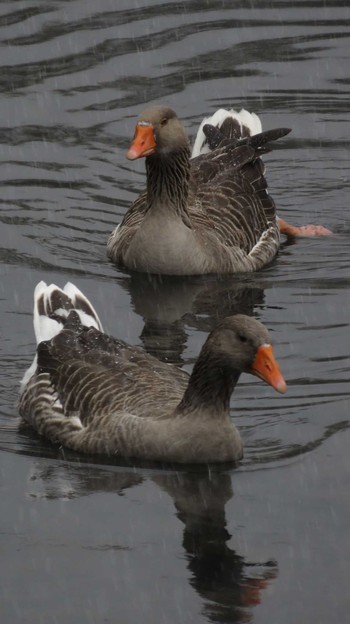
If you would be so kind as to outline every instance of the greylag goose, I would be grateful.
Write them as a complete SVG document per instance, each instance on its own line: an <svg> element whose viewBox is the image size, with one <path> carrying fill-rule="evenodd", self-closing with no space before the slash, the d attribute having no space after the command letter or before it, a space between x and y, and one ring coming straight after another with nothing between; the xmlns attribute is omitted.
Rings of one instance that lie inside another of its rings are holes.
<svg viewBox="0 0 350 624"><path fill-rule="evenodd" d="M108 241L108 255L117 264L131 270L174 275L247 272L261 268L273 259L279 249L279 230L276 219L274 202L267 193L260 153L266 151L268 143L290 132L283 128L249 137L242 139L240 122L232 119L233 137L227 140L227 133L208 124L203 126L203 131L209 130L206 140L209 151L190 160L190 148L185 129L173 110L163 105L146 109L139 117L133 142L127 153L129 160L146 157L147 189L136 200ZM211 136L211 130L219 132Z"/></svg>
<svg viewBox="0 0 350 624"><path fill-rule="evenodd" d="M255 319L242 315L228 317L210 333L200 353L191 375L175 366L161 362L138 347L131 346L104 333L99 319L91 303L75 286L69 283L63 289L40 282L34 292L34 328L38 346L34 361L23 377L19 405L20 415L40 434L52 441L79 452L166 462L193 463L236 461L242 457L242 442L238 431L230 419L229 410L230 398L241 372L249 372L263 379L280 393L286 392L286 385L273 355L270 337L265 327Z"/></svg>
<svg viewBox="0 0 350 624"><path fill-rule="evenodd" d="M250 272L261 268L273 260L279 248L280 231L288 235L296 235L299 230L283 220L277 221L274 200L268 194L261 154L270 150L272 142L291 131L284 128L262 132L259 117L244 110L240 112L219 110L211 117L203 121L198 132L191 159L189 143L184 127L172 109L164 106L154 106L143 112L138 119L133 142L127 153L128 160L146 157L147 188L136 200L127 212L122 222L112 233L108 241L107 252L113 262L129 270L172 275ZM301 234L322 232L306 230L315 226L307 226Z"/></svg>

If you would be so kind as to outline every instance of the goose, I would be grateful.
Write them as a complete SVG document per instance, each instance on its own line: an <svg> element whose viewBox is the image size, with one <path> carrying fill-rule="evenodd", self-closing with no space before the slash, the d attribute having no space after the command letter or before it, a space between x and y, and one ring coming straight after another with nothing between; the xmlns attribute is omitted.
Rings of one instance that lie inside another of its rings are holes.
<svg viewBox="0 0 350 624"><path fill-rule="evenodd" d="M204 119L198 131L191 157L189 141L183 125L171 108L164 106L154 106L144 111L138 118L134 138L126 156L130 160L146 157L147 188L130 207L122 221L110 235L107 246L108 257L119 266L134 271L173 275L251 272L262 268L273 260L279 249L281 232L289 236L327 233L319 226L294 227L282 219L277 219L274 201L268 193L263 164L260 155L270 150L273 142L289 133L291 129L281 128L263 132L259 117L255 113L219 110L212 117Z"/></svg>
<svg viewBox="0 0 350 624"><path fill-rule="evenodd" d="M193 463L238 462L243 453L241 437L229 414L230 397L242 372L249 372L259 377L280 393L286 392L286 383L275 360L268 331L259 321L244 315L227 316L209 335L201 350L191 375L176 366L159 361L139 347L131 346L104 333L99 318L91 303L77 287L68 282L62 289L41 281L34 290L34 327L37 343L37 351L33 362L22 378L18 413L40 434L52 442L82 453L173 463Z"/></svg>

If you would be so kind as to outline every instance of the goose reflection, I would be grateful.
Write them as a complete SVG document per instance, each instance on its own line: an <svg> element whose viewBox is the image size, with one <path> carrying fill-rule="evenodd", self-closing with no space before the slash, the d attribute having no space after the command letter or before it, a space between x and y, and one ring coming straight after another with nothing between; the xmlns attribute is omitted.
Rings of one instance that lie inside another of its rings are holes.
<svg viewBox="0 0 350 624"><path fill-rule="evenodd" d="M226 317L237 313L252 316L255 306L263 304L264 300L264 290L252 282L238 280L236 276L219 276L178 278L151 275L147 274L135 274L120 281L121 285L129 292L135 312L143 318L144 326L140 336L145 350L159 359L179 365L184 363L183 354L186 347L187 337L186 326L208 333L222 320Z"/></svg>
<svg viewBox="0 0 350 624"><path fill-rule="evenodd" d="M189 583L201 598L203 602L203 612L210 622L243 624L252 621L253 613L252 609L263 600L263 590L277 577L278 569L275 561L249 562L228 545L231 536L227 528L225 505L233 496L231 472L221 470L215 471L165 471L147 476L139 469L130 469L110 467L105 469L91 465L68 463L54 462L43 466L36 465L31 477L29 488L37 490L35 496L54 498L76 498L98 492L114 492L122 496L130 488L141 484L149 478L172 499L178 518L183 525L183 533L182 544L189 573ZM118 548L123 549L119 543Z"/></svg>
<svg viewBox="0 0 350 624"><path fill-rule="evenodd" d="M251 608L260 603L262 598L261 593L277 575L277 564L273 560L262 563L248 562L226 543L232 538L227 529L225 505L233 496L231 477L229 473L211 472L203 474L190 473L166 474L157 476L152 479L172 497L178 517L184 525L183 538L183 546L188 564L188 569L191 575L189 581L192 586L204 601L203 610L210 622L240 623L250 622L252 618Z"/></svg>

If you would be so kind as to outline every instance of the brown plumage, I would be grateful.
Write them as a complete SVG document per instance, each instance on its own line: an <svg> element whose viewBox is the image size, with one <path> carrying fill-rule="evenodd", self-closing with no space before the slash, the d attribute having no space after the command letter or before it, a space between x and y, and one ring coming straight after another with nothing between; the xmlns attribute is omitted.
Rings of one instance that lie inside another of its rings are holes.
<svg viewBox="0 0 350 624"><path fill-rule="evenodd" d="M273 356L268 332L263 325L254 319L243 315L228 317L210 333L200 353L191 375L176 367L159 361L142 350L104 334L96 313L90 303L76 287L68 283L63 291L53 285L48 287L42 281L35 290L34 325L38 343L37 356L23 380L19 408L21 416L45 437L68 448L85 453L184 463L238 461L242 455L242 443L238 431L230 418L229 410L230 398L241 372L250 372L263 378L278 391L285 392L286 386Z"/></svg>
<svg viewBox="0 0 350 624"><path fill-rule="evenodd" d="M272 142L288 133L289 129L277 129L250 136L251 129L228 115L219 129L208 123L200 130L203 137L202 145L196 151L199 155L191 159L188 139L182 124L170 108L161 106L148 109L138 118L134 140L127 154L128 159L146 157L147 188L136 200L127 212L122 222L112 233L108 242L108 255L116 264L131 270L173 275L220 273L251 272L261 268L273 259L279 249L279 232L273 199L268 195L261 154L270 150ZM254 132L262 128L256 115L257 123Z"/></svg>

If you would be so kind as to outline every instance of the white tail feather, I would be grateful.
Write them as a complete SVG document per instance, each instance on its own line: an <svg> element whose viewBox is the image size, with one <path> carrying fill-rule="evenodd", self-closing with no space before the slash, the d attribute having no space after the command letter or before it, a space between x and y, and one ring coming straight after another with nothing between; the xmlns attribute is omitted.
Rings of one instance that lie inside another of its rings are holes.
<svg viewBox="0 0 350 624"><path fill-rule="evenodd" d="M25 371L24 375L20 382L20 393L22 393L27 384L31 378L35 373L37 368L37 355L36 353L33 361L29 368Z"/></svg>
<svg viewBox="0 0 350 624"><path fill-rule="evenodd" d="M37 344L45 340L49 340L55 336L62 328L62 324L55 320L50 318L44 314L40 314L38 303L42 296L45 312L47 312L47 304L48 298L54 288L54 285L47 286L46 282L42 281L37 284L37 285L34 291L34 311L33 316L34 330Z"/></svg>
<svg viewBox="0 0 350 624"><path fill-rule="evenodd" d="M250 136L253 136L262 132L262 125L259 117L255 113L251 113L244 109L240 109L242 110L238 113L239 120L242 126L244 126L248 128Z"/></svg>
<svg viewBox="0 0 350 624"><path fill-rule="evenodd" d="M210 124L216 127L220 128L224 121L229 117L238 121L240 127L244 126L248 129L251 136L262 132L262 126L259 117L254 113L250 113L243 108L239 113L233 109L229 110L219 109L210 117L203 119L197 133L192 152L192 158L202 154L208 153L210 150L206 142L206 138L203 131L203 126L206 124Z"/></svg>
<svg viewBox="0 0 350 624"><path fill-rule="evenodd" d="M89 300L87 298L75 285L70 282L67 282L63 289L64 291L72 301L73 307L79 315L82 324L87 327L92 326L101 331L103 331L102 325L96 311ZM89 311L81 310L79 300L84 303L86 307Z"/></svg>
<svg viewBox="0 0 350 624"><path fill-rule="evenodd" d="M90 302L80 290L74 285L68 282L65 286L63 290L52 284L48 286L44 281L40 281L37 285L34 291L34 310L33 317L34 329L37 345L41 342L50 340L62 330L65 321L71 310L75 310L79 316L82 324L86 327L93 327L103 332L101 323L97 314L94 308ZM21 392L36 371L37 365L37 355L35 355L33 362L29 368L25 373L21 382ZM61 305L55 308L55 297L62 292ZM55 314L55 318L51 318L49 315Z"/></svg>

